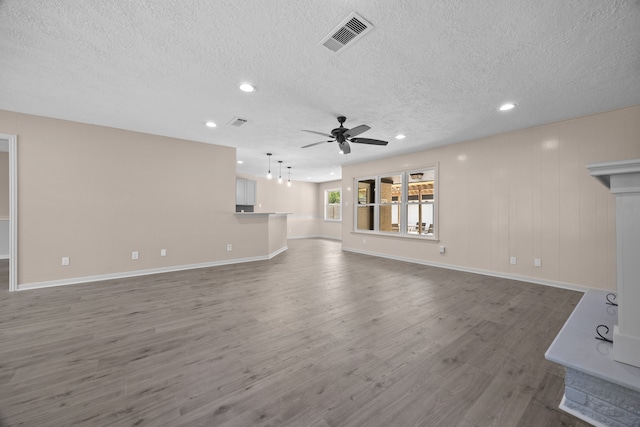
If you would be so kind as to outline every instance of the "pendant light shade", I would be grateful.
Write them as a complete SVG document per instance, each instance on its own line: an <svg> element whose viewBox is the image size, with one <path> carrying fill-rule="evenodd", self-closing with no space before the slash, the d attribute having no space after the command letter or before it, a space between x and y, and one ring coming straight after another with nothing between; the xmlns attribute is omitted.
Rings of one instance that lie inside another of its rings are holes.
<svg viewBox="0 0 640 427"><path fill-rule="evenodd" d="M293 167L289 166L287 167L288 169L288 177L287 186L290 187L291 187L292 183L291 185L291 168Z"/></svg>
<svg viewBox="0 0 640 427"><path fill-rule="evenodd" d="M270 161L272 154L273 153L267 153L267 154L269 161L269 165L268 170L267 179L271 180L272 178L272 176L270 168Z"/></svg>
<svg viewBox="0 0 640 427"><path fill-rule="evenodd" d="M279 166L279 174L278 183L281 184L282 184L282 174L281 176L282 162L284 162L280 160L279 162L278 160Z"/></svg>

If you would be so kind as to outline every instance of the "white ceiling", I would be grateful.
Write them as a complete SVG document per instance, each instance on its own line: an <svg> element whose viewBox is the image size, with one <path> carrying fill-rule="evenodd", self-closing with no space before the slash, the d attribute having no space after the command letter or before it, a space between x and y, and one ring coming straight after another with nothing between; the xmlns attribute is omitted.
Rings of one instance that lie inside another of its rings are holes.
<svg viewBox="0 0 640 427"><path fill-rule="evenodd" d="M151 1L99 0L0 0L0 109L59 118L236 147L239 173L266 175L268 152L293 170L293 180L325 181L339 178L341 165L401 154L579 116L640 104L640 1L504 0L500 1L422 0L389 1L381 0L280 0L276 1L220 0ZM305 149L299 148L324 138L299 131L306 128L327 133L337 125L337 115L347 115L346 128L366 123L373 128L360 136L391 141L387 147L353 144L351 155L340 155L335 144L324 144ZM318 43L354 10L374 25L374 30L337 55ZM495 109L506 100L518 103L516 110L502 114ZM257 86L254 94L241 93L237 85L245 80ZM249 120L240 129L226 124L236 116ZM213 130L204 126L205 121L214 120L219 126ZM399 132L408 136L403 141L393 139Z"/></svg>

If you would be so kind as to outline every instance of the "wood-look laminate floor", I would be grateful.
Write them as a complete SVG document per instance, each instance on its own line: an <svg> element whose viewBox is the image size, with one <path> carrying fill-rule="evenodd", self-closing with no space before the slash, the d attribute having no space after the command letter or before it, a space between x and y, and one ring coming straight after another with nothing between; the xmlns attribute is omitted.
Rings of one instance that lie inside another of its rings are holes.
<svg viewBox="0 0 640 427"><path fill-rule="evenodd" d="M587 426L557 409L563 389L563 371L542 356L582 295L577 292L383 259L341 251L340 242L312 239L289 241L289 250L268 261L13 293L0 290L0 417L6 426L368 426Z"/></svg>
<svg viewBox="0 0 640 427"><path fill-rule="evenodd" d="M3 259L5 260L0 260L0 289L3 290L7 290L9 286L9 260L7 259Z"/></svg>

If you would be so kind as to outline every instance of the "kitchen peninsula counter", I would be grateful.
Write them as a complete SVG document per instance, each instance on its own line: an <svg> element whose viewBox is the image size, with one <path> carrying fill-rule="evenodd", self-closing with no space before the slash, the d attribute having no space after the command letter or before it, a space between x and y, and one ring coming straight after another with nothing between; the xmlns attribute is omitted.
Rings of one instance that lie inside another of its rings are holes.
<svg viewBox="0 0 640 427"><path fill-rule="evenodd" d="M287 250L287 216L290 213L282 212L234 212L235 216L239 223L252 228L251 234L255 237L253 244L263 247L266 257L270 259L278 254Z"/></svg>

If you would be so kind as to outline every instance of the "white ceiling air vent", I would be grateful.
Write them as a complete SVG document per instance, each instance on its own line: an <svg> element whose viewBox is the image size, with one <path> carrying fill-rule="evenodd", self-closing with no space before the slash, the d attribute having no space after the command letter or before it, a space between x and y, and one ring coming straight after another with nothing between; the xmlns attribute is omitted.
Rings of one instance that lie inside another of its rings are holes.
<svg viewBox="0 0 640 427"><path fill-rule="evenodd" d="M373 29L373 26L367 21L355 12L353 12L345 19L319 43L332 51L338 53L344 50Z"/></svg>
<svg viewBox="0 0 640 427"><path fill-rule="evenodd" d="M235 117L227 124L234 126L239 127L247 123L247 121L248 120L237 117Z"/></svg>

